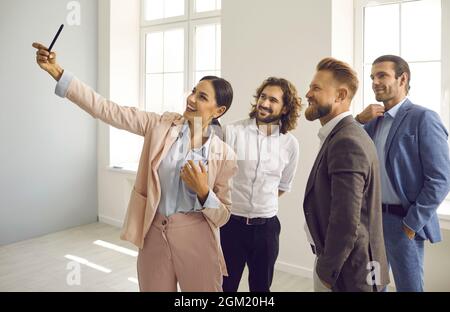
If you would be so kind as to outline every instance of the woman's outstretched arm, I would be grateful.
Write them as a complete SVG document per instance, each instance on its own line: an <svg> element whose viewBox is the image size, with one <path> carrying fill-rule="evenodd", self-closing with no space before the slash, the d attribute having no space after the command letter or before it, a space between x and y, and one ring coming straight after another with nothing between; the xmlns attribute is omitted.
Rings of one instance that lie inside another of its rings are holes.
<svg viewBox="0 0 450 312"><path fill-rule="evenodd" d="M138 135L145 136L148 130L160 123L161 116L157 114L141 111L134 107L129 107L121 106L101 96L88 86L68 72L67 72L56 62L56 52L49 53L46 47L39 43L33 43L33 47L37 49L36 56L36 61L40 68L49 73L58 82L56 90L58 95L67 98L95 118L99 119L114 127L131 132Z"/></svg>

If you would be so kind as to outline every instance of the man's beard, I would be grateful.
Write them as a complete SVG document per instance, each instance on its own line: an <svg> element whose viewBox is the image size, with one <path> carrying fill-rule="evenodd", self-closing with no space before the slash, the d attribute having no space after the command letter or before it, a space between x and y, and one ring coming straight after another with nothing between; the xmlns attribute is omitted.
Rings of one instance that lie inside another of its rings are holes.
<svg viewBox="0 0 450 312"><path fill-rule="evenodd" d="M269 116L265 118L261 118L257 116L256 118L258 122L269 124L270 123L274 123L280 120L281 120L282 114L274 116Z"/></svg>
<svg viewBox="0 0 450 312"><path fill-rule="evenodd" d="M375 94L375 98L377 102L386 102L392 99L393 97L388 94L378 94L380 95Z"/></svg>
<svg viewBox="0 0 450 312"><path fill-rule="evenodd" d="M326 116L331 112L332 108L332 106L328 104L329 105L323 106L316 105L314 106L309 106L306 111L305 114L306 119L310 121L313 121Z"/></svg>
<svg viewBox="0 0 450 312"><path fill-rule="evenodd" d="M283 115L281 113L277 115L268 115L267 117L263 118L259 117L259 110L257 110L256 113L256 120L259 122L268 124L270 123L274 123L280 120L282 120L281 119ZM267 112L272 113L272 111L270 111L264 110Z"/></svg>
<svg viewBox="0 0 450 312"><path fill-rule="evenodd" d="M394 87L390 86L385 86L383 91L385 91L381 93L377 93L374 91L375 98L377 102L387 102L393 99L398 92L399 90Z"/></svg>

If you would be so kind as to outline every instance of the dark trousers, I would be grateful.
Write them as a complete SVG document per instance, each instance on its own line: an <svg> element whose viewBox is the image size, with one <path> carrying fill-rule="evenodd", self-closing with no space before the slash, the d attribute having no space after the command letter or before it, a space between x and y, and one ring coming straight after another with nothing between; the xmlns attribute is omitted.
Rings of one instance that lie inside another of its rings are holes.
<svg viewBox="0 0 450 312"><path fill-rule="evenodd" d="M223 278L223 292L237 292L245 265L247 264L249 272L249 288L251 292L270 292L270 287L272 282L275 262L278 256L279 250L279 236L281 228L278 218L276 216L267 220L265 224L255 225L248 225L241 221L237 220L232 217L226 225L221 228L221 243L226 263L229 276Z"/></svg>

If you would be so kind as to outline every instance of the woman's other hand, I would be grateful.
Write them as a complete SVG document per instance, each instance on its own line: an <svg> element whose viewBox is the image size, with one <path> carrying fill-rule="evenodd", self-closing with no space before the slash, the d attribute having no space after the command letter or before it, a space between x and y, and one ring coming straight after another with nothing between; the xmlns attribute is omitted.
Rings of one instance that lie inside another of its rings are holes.
<svg viewBox="0 0 450 312"><path fill-rule="evenodd" d="M208 180L208 175L206 167L205 167L200 160L198 167L192 160L188 160L188 163L181 169L180 177L183 181L190 189L196 193L199 200L202 205L205 202L209 193Z"/></svg>

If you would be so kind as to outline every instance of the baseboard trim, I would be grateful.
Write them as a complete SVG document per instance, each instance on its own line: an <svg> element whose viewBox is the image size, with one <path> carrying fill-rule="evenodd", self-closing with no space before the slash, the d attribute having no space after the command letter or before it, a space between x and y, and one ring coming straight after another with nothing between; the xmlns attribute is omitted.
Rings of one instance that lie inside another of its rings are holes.
<svg viewBox="0 0 450 312"><path fill-rule="evenodd" d="M99 221L100 223L104 223L110 225L120 228L123 226L123 220L120 220L105 216L99 215Z"/></svg>
<svg viewBox="0 0 450 312"><path fill-rule="evenodd" d="M313 278L313 273L312 269L281 261L277 261L274 268L280 271L307 278Z"/></svg>

